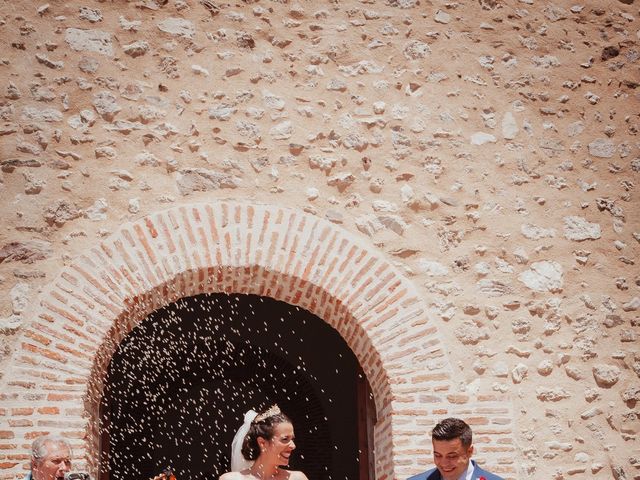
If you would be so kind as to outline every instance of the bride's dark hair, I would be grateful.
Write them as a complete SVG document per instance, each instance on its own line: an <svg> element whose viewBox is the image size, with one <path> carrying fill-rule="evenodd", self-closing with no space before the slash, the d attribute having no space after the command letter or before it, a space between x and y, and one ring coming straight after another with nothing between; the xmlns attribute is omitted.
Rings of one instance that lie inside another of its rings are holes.
<svg viewBox="0 0 640 480"><path fill-rule="evenodd" d="M283 413L280 412L275 414L264 417L266 418L257 417L258 420L251 423L249 430L243 441L241 452L245 459L250 460L256 460L260 454L260 448L257 439L261 437L269 441L272 439L275 431L275 426L282 423L292 423L289 417Z"/></svg>

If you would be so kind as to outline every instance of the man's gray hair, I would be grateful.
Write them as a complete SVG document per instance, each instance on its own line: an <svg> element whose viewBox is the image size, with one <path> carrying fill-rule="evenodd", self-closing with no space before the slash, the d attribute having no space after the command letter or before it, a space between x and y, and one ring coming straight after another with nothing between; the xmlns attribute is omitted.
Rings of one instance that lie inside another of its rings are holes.
<svg viewBox="0 0 640 480"><path fill-rule="evenodd" d="M45 435L35 439L32 444L32 460L36 461L40 460L46 456L48 452L46 443L52 443L60 445L64 445L71 453L71 447L68 441L64 438L60 436L54 435Z"/></svg>

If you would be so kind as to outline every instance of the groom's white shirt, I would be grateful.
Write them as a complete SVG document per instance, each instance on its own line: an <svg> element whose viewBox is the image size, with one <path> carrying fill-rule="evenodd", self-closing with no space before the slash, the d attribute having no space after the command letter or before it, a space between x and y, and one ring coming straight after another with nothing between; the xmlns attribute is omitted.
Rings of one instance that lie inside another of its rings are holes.
<svg viewBox="0 0 640 480"><path fill-rule="evenodd" d="M459 478L458 480L471 480L473 475L474 470L474 466L472 462L470 460L467 468Z"/></svg>

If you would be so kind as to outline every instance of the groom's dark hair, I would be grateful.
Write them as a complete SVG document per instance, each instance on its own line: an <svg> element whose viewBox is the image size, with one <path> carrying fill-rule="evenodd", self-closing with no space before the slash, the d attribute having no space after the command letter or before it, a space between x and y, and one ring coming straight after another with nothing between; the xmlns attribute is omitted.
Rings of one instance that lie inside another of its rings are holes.
<svg viewBox="0 0 640 480"><path fill-rule="evenodd" d="M472 443L472 431L469 425L462 420L457 418L446 418L438 423L432 430L432 440L445 441L453 440L460 438L462 445L467 449Z"/></svg>

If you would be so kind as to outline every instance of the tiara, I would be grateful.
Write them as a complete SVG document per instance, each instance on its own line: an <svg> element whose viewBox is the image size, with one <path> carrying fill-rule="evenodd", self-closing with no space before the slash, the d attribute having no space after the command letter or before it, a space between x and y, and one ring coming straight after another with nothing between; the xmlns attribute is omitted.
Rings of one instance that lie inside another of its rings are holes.
<svg viewBox="0 0 640 480"><path fill-rule="evenodd" d="M277 404L274 404L274 405L262 413L261 413L255 417L254 422L255 423L262 421L270 417L277 415L281 413L281 411Z"/></svg>

